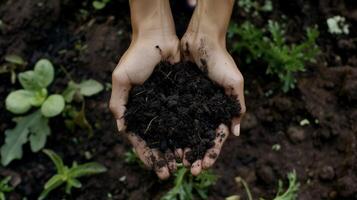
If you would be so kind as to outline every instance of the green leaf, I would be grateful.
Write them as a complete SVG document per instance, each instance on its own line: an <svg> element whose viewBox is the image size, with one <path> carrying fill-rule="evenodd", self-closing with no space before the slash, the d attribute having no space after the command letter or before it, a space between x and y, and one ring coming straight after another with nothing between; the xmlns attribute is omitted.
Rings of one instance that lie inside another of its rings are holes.
<svg viewBox="0 0 357 200"><path fill-rule="evenodd" d="M53 151L48 149L44 149L43 152L48 156L49 156L53 163L55 164L58 174L64 174L64 170L65 166L64 167L63 161L60 156Z"/></svg>
<svg viewBox="0 0 357 200"><path fill-rule="evenodd" d="M41 111L44 116L49 117L53 117L59 114L63 111L65 104L64 98L60 95L56 94L49 96L42 105L41 107Z"/></svg>
<svg viewBox="0 0 357 200"><path fill-rule="evenodd" d="M56 175L51 178L51 179L47 181L44 187L44 191L42 192L38 198L38 200L42 200L45 199L50 192L58 187L64 183L64 179L62 175Z"/></svg>
<svg viewBox="0 0 357 200"><path fill-rule="evenodd" d="M91 162L92 163L87 163L80 165L75 166L70 169L69 172L68 176L72 178L77 178L83 176L84 176L101 173L107 171L107 168L100 164L99 163Z"/></svg>
<svg viewBox="0 0 357 200"><path fill-rule="evenodd" d="M20 73L19 72L18 79L19 77L19 81L23 88L27 90L40 90L41 88L41 87L38 82L37 79L36 75L34 71L28 71Z"/></svg>
<svg viewBox="0 0 357 200"><path fill-rule="evenodd" d="M86 104L82 103L82 107L80 111L78 113L76 110L75 115L73 118L73 122L78 126L83 129L87 129L89 133L89 137L93 136L93 129L91 125L88 121L85 114L85 105Z"/></svg>
<svg viewBox="0 0 357 200"><path fill-rule="evenodd" d="M43 148L45 146L46 142L47 136L50 135L51 131L50 127L48 125L48 119L44 117L41 117L40 120L36 121L36 122L30 129L31 134L29 138L32 152L37 152Z"/></svg>
<svg viewBox="0 0 357 200"><path fill-rule="evenodd" d="M34 71L36 75L36 80L41 87L44 88L45 88L53 81L54 77L54 68L52 64L49 60L45 59L40 59L35 65Z"/></svg>
<svg viewBox="0 0 357 200"><path fill-rule="evenodd" d="M106 5L107 4L100 1L93 1L92 6L93 4L93 6L96 10L100 10L104 8Z"/></svg>
<svg viewBox="0 0 357 200"><path fill-rule="evenodd" d="M40 119L41 121L41 114L38 110L36 112L21 118L17 121L17 125L14 129L6 130L5 133L5 143L1 148L1 161L4 166L8 165L12 160L17 159L21 159L23 154L22 149L22 145L26 143L28 140L28 135L30 132L30 128L37 124Z"/></svg>
<svg viewBox="0 0 357 200"><path fill-rule="evenodd" d="M91 96L98 93L104 89L103 85L97 81L92 79L88 79L90 80L83 81L79 84L80 92L82 95L87 96Z"/></svg>
<svg viewBox="0 0 357 200"><path fill-rule="evenodd" d="M82 186L81 182L79 180L72 178L68 180L68 184L69 184L74 187L77 188L81 188Z"/></svg>
<svg viewBox="0 0 357 200"><path fill-rule="evenodd" d="M72 81L69 81L69 82L65 90L63 91L62 96L64 97L65 101L69 103L72 102L74 95L75 97L76 92L80 91L79 90L79 85Z"/></svg>
<svg viewBox="0 0 357 200"><path fill-rule="evenodd" d="M31 107L31 103L33 100L34 96L35 96L33 92L25 90L21 89L23 90L17 90L13 92L10 93L7 97L5 101L6 107L6 109L15 114L22 114L28 111Z"/></svg>
<svg viewBox="0 0 357 200"><path fill-rule="evenodd" d="M26 62L23 59L23 58L17 55L13 54L8 54L10 55L6 55L4 59L5 59L6 62L12 63L18 65L25 65Z"/></svg>

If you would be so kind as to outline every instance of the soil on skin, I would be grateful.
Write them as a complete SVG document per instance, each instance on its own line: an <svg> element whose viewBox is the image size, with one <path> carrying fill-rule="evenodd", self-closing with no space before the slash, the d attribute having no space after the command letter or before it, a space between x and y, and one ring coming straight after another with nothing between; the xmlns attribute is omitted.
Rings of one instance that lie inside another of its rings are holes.
<svg viewBox="0 0 357 200"><path fill-rule="evenodd" d="M168 151L174 152L179 148L183 149L188 148L192 149L187 154L187 159L190 163L203 158L207 150L213 146L215 138L223 138L225 133L216 133L215 129L221 124L230 125L230 120L234 117L239 116L240 110L240 106L234 97L229 97L224 94L224 89L215 84L210 80L198 68L194 63L181 63L173 65L166 63L160 63L155 69L153 73L150 77L143 85L134 87L130 93L129 99L125 116L128 131L135 133L145 140L148 146L152 148L157 148L164 153ZM219 143L223 140L217 140Z"/></svg>
<svg viewBox="0 0 357 200"><path fill-rule="evenodd" d="M286 180L286 173L295 170L300 183L299 200L357 200L357 70L357 0L296 0L292 1L280 0L273 0L274 10L257 16L247 12L235 5L231 22L240 23L247 19L258 25L265 26L269 19L287 22L288 42L298 42L303 40L305 33L305 27L317 24L320 32L318 42L322 52L316 64L306 65L306 72L297 75L297 87L289 93L281 92L278 78L266 74L267 65L257 62L244 66L239 60L245 60L244 55L232 55L244 77L247 112L242 121L240 138L229 137L223 146L221 153L213 168L214 172L220 177L217 182L209 191L209 199L222 200L231 195L237 194L246 199L244 188L233 180L238 175L246 180L255 199L273 199L277 190L278 179ZM130 42L130 17L128 0L112 0L102 11L95 11L91 5L92 1L48 0L1 0L0 5L0 66L4 61L4 55L9 54L19 54L28 62L27 68L32 67L39 58L49 58L56 68L56 80L48 90L52 92L62 92L69 80L64 70L77 82L83 79L93 78L107 85L111 82L111 73ZM172 181L160 182L152 171L144 170L140 166L127 164L124 160L124 155L131 147L118 136L116 125L108 106L110 92L109 88L96 96L86 99L86 114L94 129L94 136L90 139L86 130L78 129L72 133L66 128L62 117L57 117L50 120L52 131L46 146L59 154L69 166L74 160L80 163L91 161L100 162L108 168L108 172L100 175L81 178L82 188L73 190L71 195L66 195L63 188L54 191L47 199L63 199L90 200L106 199L125 200L146 200L159 199L162 194L172 187ZM7 199L13 200L28 199L36 199L43 189L43 185L56 172L53 163L42 153L32 153L29 146L25 144L23 159L15 161L6 167L0 167L0 177L12 176L11 185L15 187L14 191L7 194ZM11 85L10 74L0 74L0 143L4 144L4 130L14 127L13 116L6 110L3 102L10 91L20 87L18 83ZM176 23L176 29L182 34L185 30L192 11L181 5L186 1L171 1ZM350 27L350 35L333 35L328 32L326 19L336 15L344 16ZM280 151L273 150L272 145L280 145ZM302 120L308 120L310 124L300 125ZM236 41L227 41L227 48ZM87 16L83 10L89 11ZM282 15L286 16L284 21Z"/></svg>

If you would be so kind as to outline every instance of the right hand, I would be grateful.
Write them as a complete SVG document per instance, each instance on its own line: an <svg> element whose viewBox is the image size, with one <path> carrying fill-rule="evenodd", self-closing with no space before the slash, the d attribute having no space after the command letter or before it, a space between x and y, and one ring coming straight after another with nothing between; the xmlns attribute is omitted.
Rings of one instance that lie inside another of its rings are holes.
<svg viewBox="0 0 357 200"><path fill-rule="evenodd" d="M145 165L150 169L154 169L160 179L167 179L176 169L176 162L175 157L182 157L182 151L172 152L167 152L163 155L156 149L151 149L146 145L145 141L134 133L126 132L126 127L124 119L124 116L130 90L133 86L143 84L149 77L152 73L156 65L161 61L167 61L172 64L179 62L180 58L179 41L176 35L165 34L165 31L153 31L138 38L134 38L129 47L120 60L112 75L112 92L110 102L110 108L116 119L117 126L119 132L125 134L125 135L133 146L138 156Z"/></svg>

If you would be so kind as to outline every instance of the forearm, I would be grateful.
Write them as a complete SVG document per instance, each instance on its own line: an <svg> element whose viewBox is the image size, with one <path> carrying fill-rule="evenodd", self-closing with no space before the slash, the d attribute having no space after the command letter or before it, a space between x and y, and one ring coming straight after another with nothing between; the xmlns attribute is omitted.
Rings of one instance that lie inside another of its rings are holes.
<svg viewBox="0 0 357 200"><path fill-rule="evenodd" d="M157 31L163 32L169 35L175 34L174 22L171 11L170 4L169 0L129 0L131 16L131 21L133 36L135 38L140 35L153 34L157 33Z"/></svg>
<svg viewBox="0 0 357 200"><path fill-rule="evenodd" d="M234 0L198 0L196 9L195 10L191 21L189 27L188 31L195 32L207 33L212 37L216 37L221 40L225 40L226 33L229 23L234 3Z"/></svg>

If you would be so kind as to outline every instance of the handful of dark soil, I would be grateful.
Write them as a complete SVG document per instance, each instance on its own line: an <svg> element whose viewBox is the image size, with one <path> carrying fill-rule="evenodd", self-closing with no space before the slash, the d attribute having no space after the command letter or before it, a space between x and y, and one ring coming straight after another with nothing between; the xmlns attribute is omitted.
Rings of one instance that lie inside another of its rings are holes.
<svg viewBox="0 0 357 200"><path fill-rule="evenodd" d="M127 126L127 130L135 133L145 140L150 148L157 148L164 152L169 149L174 150L178 148L191 148L192 150L188 155L188 161L192 163L196 160L203 158L206 151L214 145L214 140L216 136L215 129L222 123L229 125L233 116L239 116L240 110L240 106L233 97L226 96L223 89L214 83L203 74L194 63L181 63L174 65L170 65L166 63L160 63L155 69L152 75L143 85L134 87L131 91L125 115Z"/></svg>

